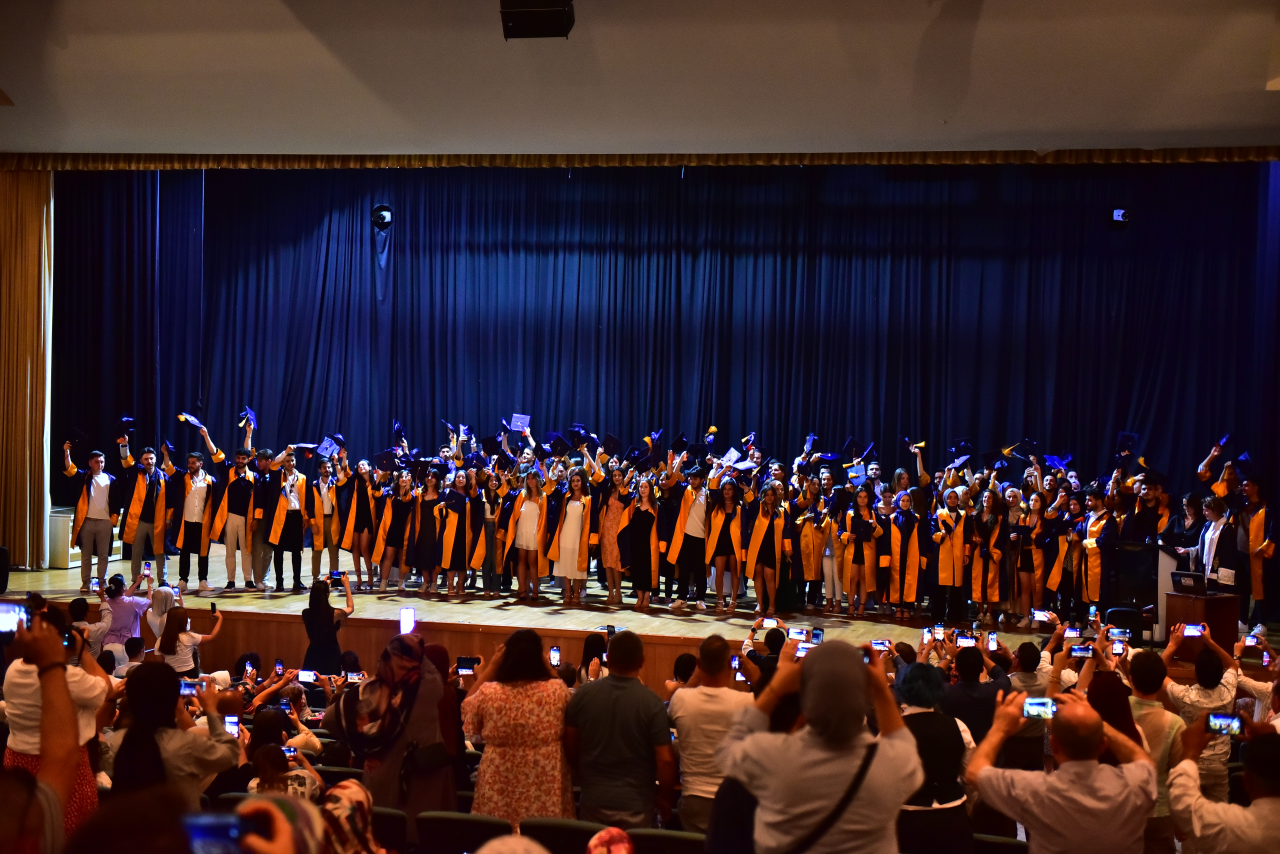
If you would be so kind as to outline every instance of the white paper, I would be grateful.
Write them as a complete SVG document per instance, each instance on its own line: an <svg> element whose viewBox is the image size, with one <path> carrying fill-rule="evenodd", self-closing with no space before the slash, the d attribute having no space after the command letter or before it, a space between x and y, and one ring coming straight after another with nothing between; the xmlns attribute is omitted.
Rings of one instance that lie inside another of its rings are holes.
<svg viewBox="0 0 1280 854"><path fill-rule="evenodd" d="M1219 568L1217 575L1220 584L1235 586L1235 576L1236 572L1234 570Z"/></svg>
<svg viewBox="0 0 1280 854"><path fill-rule="evenodd" d="M735 447L731 447L723 456L721 460L721 464L728 466L732 465L742 458L739 450Z"/></svg>

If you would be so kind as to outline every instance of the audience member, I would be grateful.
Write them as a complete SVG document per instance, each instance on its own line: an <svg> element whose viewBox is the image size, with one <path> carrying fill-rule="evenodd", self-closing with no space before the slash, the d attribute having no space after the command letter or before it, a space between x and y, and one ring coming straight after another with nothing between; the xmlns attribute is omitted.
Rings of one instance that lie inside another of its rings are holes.
<svg viewBox="0 0 1280 854"><path fill-rule="evenodd" d="M891 691L881 655L869 646L860 649L839 641L826 641L801 660L795 658L796 641L785 644L774 676L754 703L739 712L718 751L719 767L726 777L739 781L758 801L754 822L755 851L763 854L798 851L822 854L829 852L898 852L893 818L925 779L913 736L905 725ZM791 734L768 732L770 714L782 698L799 692L806 726ZM880 728L879 739L873 739L864 722L868 711L873 709Z"/></svg>
<svg viewBox="0 0 1280 854"><path fill-rule="evenodd" d="M976 743L984 739L990 728L996 706L997 695L1002 692L1008 693L1011 689L1010 679L1002 668L994 663L980 644L979 646L958 649L952 658L958 681L946 687L940 710L962 722L968 727ZM988 677L986 682L978 681L985 670Z"/></svg>
<svg viewBox="0 0 1280 854"><path fill-rule="evenodd" d="M1044 719L1036 718L1024 719L1021 729L1006 741L1000 760L1001 767L1029 770L1044 770L1044 743L1046 727ZM1045 698L1050 684L1050 677L1041 671L1041 650L1034 642L1023 642L1014 653L1013 672L1008 675L1012 691L1022 693L1033 698Z"/></svg>
<svg viewBox="0 0 1280 854"><path fill-rule="evenodd" d="M697 665L697 657L690 653L681 653L676 659L673 666L673 678L664 681L660 695L664 701L669 701L676 691L687 684Z"/></svg>
<svg viewBox="0 0 1280 854"><path fill-rule="evenodd" d="M1136 724L1129 702L1132 691L1114 671L1105 670L1094 673L1084 691L1090 705L1100 716L1104 722L1133 741L1148 749L1144 734ZM1120 764L1118 757L1108 748L1098 759L1101 763L1113 765Z"/></svg>
<svg viewBox="0 0 1280 854"><path fill-rule="evenodd" d="M1251 737L1242 751L1244 789L1251 801L1249 806L1217 802L1206 796L1199 775L1203 767L1202 754L1214 737L1208 731L1208 712L1201 712L1198 718L1187 725L1181 736L1183 758L1169 773L1169 795L1170 809L1178 827L1188 838L1182 850L1192 849L1199 854L1271 854L1280 849L1280 734L1270 733Z"/></svg>
<svg viewBox="0 0 1280 854"><path fill-rule="evenodd" d="M302 753L298 752L291 757L285 754L283 748L276 745L263 745L254 755L252 765L257 776L250 780L247 787L249 793L260 793L278 792L312 802L318 802L324 789L323 781Z"/></svg>
<svg viewBox="0 0 1280 854"><path fill-rule="evenodd" d="M777 666L779 655L787 639L784 622L777 620L778 625L771 628L765 633L764 642L767 652L764 656L755 649L755 640L757 631L763 627L764 618L757 618L741 648L742 668L754 695L758 697L767 685Z"/></svg>
<svg viewBox="0 0 1280 854"><path fill-rule="evenodd" d="M736 690L730 665L731 647L722 636L713 633L700 644L693 671L671 697L668 706L669 720L676 731L681 777L680 821L684 830L701 833L707 830L716 793L724 779L716 758L716 752L738 710L752 704L753 698L749 692Z"/></svg>
<svg viewBox="0 0 1280 854"><path fill-rule="evenodd" d="M523 629L513 632L478 676L462 705L464 728L472 739L483 739L485 744L476 779L471 813L496 816L508 820L516 830L523 819L531 817L574 817L569 769L564 754L565 711L572 695L544 657L541 637L532 629Z"/></svg>
<svg viewBox="0 0 1280 854"><path fill-rule="evenodd" d="M145 650L145 643L141 637L132 637L127 639L123 646L128 662L117 667L112 675L118 678L125 678L135 668L142 663Z"/></svg>
<svg viewBox="0 0 1280 854"><path fill-rule="evenodd" d="M103 648L103 642L111 627L112 611L104 606L100 608L99 619L91 624L87 620L89 604L85 598L81 597L71 601L68 607L68 613L72 626L80 630L87 643L88 654L97 659ZM99 592L100 601L104 601L102 591ZM114 664L107 672L111 672L115 669Z"/></svg>
<svg viewBox="0 0 1280 854"><path fill-rule="evenodd" d="M902 807L897 820L898 847L901 854L936 854L941 850L962 854L972 850L972 827L966 807L966 795L961 779L968 758L976 746L968 727L956 718L938 710L945 692L942 671L925 663L907 665L898 686L898 693L903 706L903 721L916 740L916 746L925 777L924 783Z"/></svg>
<svg viewBox="0 0 1280 854"><path fill-rule="evenodd" d="M111 644L123 644L128 638L140 635L140 617L149 607L152 594L152 578L146 577L147 595L143 597L135 596L138 587L144 576L138 576L126 590L123 575L115 574L109 578L104 605L111 611L111 628L103 639L104 646Z"/></svg>
<svg viewBox="0 0 1280 854"><path fill-rule="evenodd" d="M607 642L604 635L597 633L591 633L584 639L583 656L578 669L577 683L581 685L609 676L609 670L605 665L605 659L607 655ZM593 664L597 675L591 675Z"/></svg>
<svg viewBox="0 0 1280 854"><path fill-rule="evenodd" d="M427 644L424 648L424 656L444 678L443 694L438 702L438 713L441 741L450 760L455 780L455 789L472 790L470 771L465 760L466 740L462 725L461 705L467 693L461 686L461 680L446 647L439 644Z"/></svg>
<svg viewBox="0 0 1280 854"><path fill-rule="evenodd" d="M1146 823L1158 796L1155 765L1138 744L1106 723L1083 697L1073 692L1056 697L1057 709L1050 726L1050 745L1059 770L1051 773L994 767L1003 744L1023 727L1025 694L1015 692L1004 697L996 712L989 733L978 746L966 770L966 781L977 789L982 799L1026 827L1031 854L1073 854L1096 847L1104 839L1109 851L1137 854L1143 850ZM1117 767L1098 763L1098 757L1109 748L1122 763Z"/></svg>
<svg viewBox="0 0 1280 854"><path fill-rule="evenodd" d="M608 646L609 675L582 686L567 704L565 719L565 753L581 784L580 819L623 828L652 827L655 807L664 821L670 814L677 767L671 748L668 716L661 700L637 678L645 660L643 643L638 635L625 630L614 635Z"/></svg>
<svg viewBox="0 0 1280 854"><path fill-rule="evenodd" d="M216 694L203 685L196 690L196 701L204 711L208 722L207 736L191 731L195 723L182 711L183 725L179 726L177 709L179 701L180 678L168 664L154 662L141 664L125 681L131 720L114 760L113 791L124 793L162 786L180 794L188 810L199 810L200 794L207 777L234 768L240 751L236 739L226 732L216 705Z"/></svg>
<svg viewBox="0 0 1280 854"><path fill-rule="evenodd" d="M309 593L309 607L303 610L301 616L309 643L305 653L302 668L326 675L338 675L342 673L342 653L337 637L342 618L350 616L356 610L347 574L343 573L341 578L346 600L343 608L335 608L329 603L330 583L323 579L314 580Z"/></svg>
<svg viewBox="0 0 1280 854"><path fill-rule="evenodd" d="M190 679L200 676L200 669L196 662L196 648L202 644L212 641L218 636L223 622L223 613L219 612L214 615L214 626L210 634L204 635L189 630L189 619L185 607L178 606L167 611L164 629L157 642L156 650L164 656L165 662L182 678Z"/></svg>
<svg viewBox="0 0 1280 854"><path fill-rule="evenodd" d="M1232 714L1234 710L1238 673L1238 662L1211 638L1209 627L1203 627L1203 645L1195 660L1196 685L1181 685L1166 676L1164 684L1165 693L1187 725L1195 724L1202 712ZM1205 798L1225 804L1228 796L1228 763L1230 751L1230 737L1217 735L1199 755L1199 780ZM1185 637L1185 625L1173 626L1162 658L1167 667Z"/></svg>
<svg viewBox="0 0 1280 854"><path fill-rule="evenodd" d="M1153 814L1148 820L1145 836L1145 854L1173 854L1176 848L1174 824L1169 805L1168 772L1182 760L1182 732L1186 725L1180 717L1166 710L1159 697L1167 675L1167 667L1159 654L1151 650L1141 650L1128 660L1128 671L1133 693L1129 700L1130 708L1136 724L1145 737L1148 751L1156 766L1158 795Z"/></svg>
<svg viewBox="0 0 1280 854"><path fill-rule="evenodd" d="M149 627L157 639L163 635L169 612L179 605L176 596L177 592L175 588L163 584L150 592L150 606L146 609L144 616Z"/></svg>

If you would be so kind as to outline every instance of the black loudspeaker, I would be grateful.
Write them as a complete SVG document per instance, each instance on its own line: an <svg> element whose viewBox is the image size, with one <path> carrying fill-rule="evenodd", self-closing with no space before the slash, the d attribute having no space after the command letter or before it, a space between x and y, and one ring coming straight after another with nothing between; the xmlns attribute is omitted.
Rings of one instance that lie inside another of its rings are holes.
<svg viewBox="0 0 1280 854"><path fill-rule="evenodd" d="M566 38L573 27L575 20L572 0L501 0L501 15L504 39L523 38Z"/></svg>

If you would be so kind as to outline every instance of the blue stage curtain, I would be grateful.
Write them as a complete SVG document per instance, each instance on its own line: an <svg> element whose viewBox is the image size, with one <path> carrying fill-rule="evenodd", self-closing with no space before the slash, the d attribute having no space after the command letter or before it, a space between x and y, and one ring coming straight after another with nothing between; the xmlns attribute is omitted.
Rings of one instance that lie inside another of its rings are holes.
<svg viewBox="0 0 1280 854"><path fill-rule="evenodd" d="M256 443L274 448L342 431L356 456L387 447L392 417L404 421L412 444L427 449L446 439L440 418L492 433L512 411L531 414L536 434L580 420L634 443L650 428L698 436L713 422L720 428L719 449L755 429L765 450L789 463L811 429L823 449L838 450L848 435L877 443L886 466L910 464L900 436L925 439L929 468L941 467L949 440L966 435L982 450L1030 436L1051 454L1073 453L1085 480L1107 473L1116 431L1138 431L1147 461L1187 488L1210 443L1226 431L1270 467L1276 423L1276 264L1280 207L1268 165L498 169L59 173L56 180L54 439L78 426L106 445L122 409L138 416L141 439L197 448L198 436L173 418L180 408L201 413L223 448L239 444L236 415L248 402L262 419ZM381 202L394 210L390 230L377 234L370 213ZM1130 210L1128 227L1112 227L1112 208Z"/></svg>

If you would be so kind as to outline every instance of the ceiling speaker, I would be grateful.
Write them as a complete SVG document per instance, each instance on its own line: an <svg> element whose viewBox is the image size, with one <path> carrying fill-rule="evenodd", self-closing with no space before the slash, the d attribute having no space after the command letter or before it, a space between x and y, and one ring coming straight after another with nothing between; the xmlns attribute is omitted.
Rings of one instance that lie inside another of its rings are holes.
<svg viewBox="0 0 1280 854"><path fill-rule="evenodd" d="M566 38L574 26L575 20L572 0L500 0L500 5L504 39L525 38Z"/></svg>

